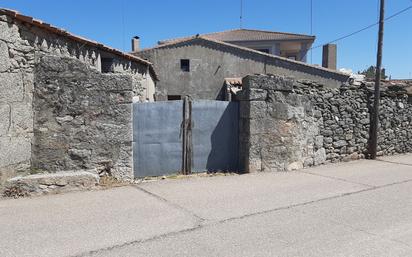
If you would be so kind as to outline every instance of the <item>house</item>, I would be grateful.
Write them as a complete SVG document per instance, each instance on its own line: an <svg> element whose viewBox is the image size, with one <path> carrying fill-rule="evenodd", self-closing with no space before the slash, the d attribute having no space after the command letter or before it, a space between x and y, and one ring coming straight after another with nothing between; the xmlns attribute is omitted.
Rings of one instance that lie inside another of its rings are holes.
<svg viewBox="0 0 412 257"><path fill-rule="evenodd" d="M252 74L274 74L294 77L298 79L307 79L334 87L336 87L349 80L349 76L338 71L312 65L305 63L307 52L315 37L284 33L274 33L251 30L237 30L227 32L199 35L186 38L161 41L155 47L138 51L137 47L133 48L132 54L146 59L153 63L159 78L156 88L156 100L177 100L188 94L194 99L226 100L227 90L224 84L226 78L237 78ZM336 61L336 57L327 59ZM138 45L136 37L133 41Z"/></svg>
<svg viewBox="0 0 412 257"><path fill-rule="evenodd" d="M132 89L135 101L152 101L157 77L150 62L136 56L125 53L102 44L76 35L31 17L20 14L16 11L5 9L0 9L0 150L0 183L17 172L31 170L32 156L32 148L36 140L35 135L40 132L35 130L34 94L36 74L40 74L35 68L42 56L65 57L75 59L98 73L109 73L108 76L117 76L111 73L126 74L131 77ZM104 85L100 85L101 89L104 93ZM74 94L72 98L78 97Z"/></svg>
<svg viewBox="0 0 412 257"><path fill-rule="evenodd" d="M235 29L237 30L232 30L214 33L205 34L201 35L202 37L214 40L216 40L240 46L249 48L266 53L304 62L307 60L307 54L315 39L315 36L280 32L258 30L244 29ZM175 39L159 41L159 45L166 44L183 40L182 39Z"/></svg>

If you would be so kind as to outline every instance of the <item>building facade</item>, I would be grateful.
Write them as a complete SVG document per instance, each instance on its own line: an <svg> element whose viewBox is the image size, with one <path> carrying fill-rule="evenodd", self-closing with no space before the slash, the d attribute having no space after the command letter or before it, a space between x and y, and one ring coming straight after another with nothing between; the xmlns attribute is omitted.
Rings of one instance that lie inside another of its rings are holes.
<svg viewBox="0 0 412 257"><path fill-rule="evenodd" d="M156 89L156 100L177 100L188 94L195 99L202 99L225 100L225 91L224 82L226 78L241 78L250 74L274 74L295 77L299 79L309 79L323 84L337 87L348 80L349 76L336 71L312 65L241 46L200 36L196 36L191 38L164 42L153 48L133 53L152 62L159 77Z"/></svg>

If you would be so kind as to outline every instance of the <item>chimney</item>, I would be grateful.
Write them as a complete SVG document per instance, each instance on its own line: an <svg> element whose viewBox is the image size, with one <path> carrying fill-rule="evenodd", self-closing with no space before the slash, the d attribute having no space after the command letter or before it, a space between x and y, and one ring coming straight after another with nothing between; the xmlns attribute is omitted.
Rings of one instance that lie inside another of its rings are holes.
<svg viewBox="0 0 412 257"><path fill-rule="evenodd" d="M323 67L331 69L336 70L337 66L337 45L335 44L327 44L323 46L323 50L322 65Z"/></svg>
<svg viewBox="0 0 412 257"><path fill-rule="evenodd" d="M140 40L139 36L136 36L132 38L132 52L136 52L140 51Z"/></svg>

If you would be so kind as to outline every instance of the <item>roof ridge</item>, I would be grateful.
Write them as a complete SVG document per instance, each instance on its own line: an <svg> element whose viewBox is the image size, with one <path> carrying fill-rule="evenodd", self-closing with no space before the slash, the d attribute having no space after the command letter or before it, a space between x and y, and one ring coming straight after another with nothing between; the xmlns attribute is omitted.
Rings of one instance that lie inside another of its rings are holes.
<svg viewBox="0 0 412 257"><path fill-rule="evenodd" d="M186 39L193 37L195 36L193 35L191 36L185 36L179 37L168 39L163 40L159 40L158 43L161 42L164 44L163 42L164 42L168 43L172 41L176 41ZM227 30L215 32L203 33L198 33L199 36L211 35L212 34L222 33L234 31L238 30L240 29L231 29Z"/></svg>
<svg viewBox="0 0 412 257"><path fill-rule="evenodd" d="M315 37L314 35L303 34L299 33L292 33L288 32L274 31L265 30L255 29L238 29L241 30L245 30L258 32L273 33L278 34L293 35L300 36Z"/></svg>
<svg viewBox="0 0 412 257"><path fill-rule="evenodd" d="M221 31L215 32L206 33L204 34L200 34L203 36L217 34L230 32L242 30L244 29L230 29L228 30Z"/></svg>

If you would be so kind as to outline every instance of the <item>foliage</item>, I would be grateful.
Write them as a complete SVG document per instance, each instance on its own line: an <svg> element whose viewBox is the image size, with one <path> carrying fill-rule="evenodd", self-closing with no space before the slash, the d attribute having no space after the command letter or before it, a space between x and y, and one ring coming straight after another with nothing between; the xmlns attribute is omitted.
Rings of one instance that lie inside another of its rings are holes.
<svg viewBox="0 0 412 257"><path fill-rule="evenodd" d="M361 72L359 70L358 74L366 75L364 76L368 79L375 79L376 73L376 68L375 66L371 66L365 70ZM381 70L381 79L387 79L388 77L385 73L386 71L383 67Z"/></svg>

